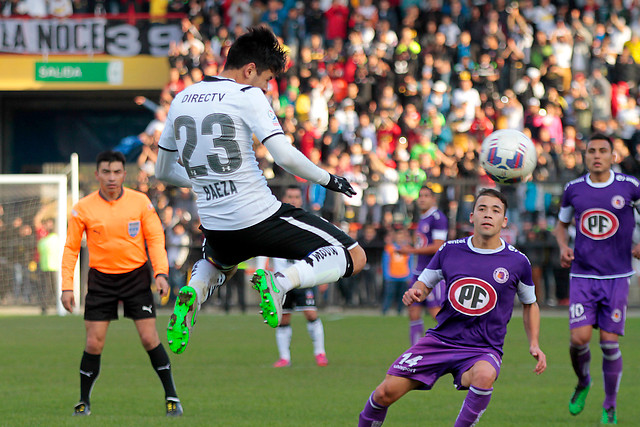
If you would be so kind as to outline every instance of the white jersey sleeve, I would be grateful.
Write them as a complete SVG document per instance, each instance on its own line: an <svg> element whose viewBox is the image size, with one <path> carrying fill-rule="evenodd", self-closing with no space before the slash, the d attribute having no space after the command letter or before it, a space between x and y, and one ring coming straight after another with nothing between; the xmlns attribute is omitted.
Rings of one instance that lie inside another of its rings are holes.
<svg viewBox="0 0 640 427"><path fill-rule="evenodd" d="M242 90L247 98L247 109L245 119L251 130L256 136L262 144L271 136L284 133L276 115L263 92L258 88L250 86L245 86Z"/></svg>
<svg viewBox="0 0 640 427"><path fill-rule="evenodd" d="M518 282L517 293L519 299L522 304L532 304L536 302L535 287L527 285L522 282Z"/></svg>
<svg viewBox="0 0 640 427"><path fill-rule="evenodd" d="M417 280L425 284L429 288L433 289L440 281L444 279L444 276L442 270L432 270L426 267L417 279Z"/></svg>
<svg viewBox="0 0 640 427"><path fill-rule="evenodd" d="M170 184L181 187L191 188L191 182L183 166L178 163L178 156L177 151L169 151L164 149L160 149L157 158L155 172L157 178Z"/></svg>
<svg viewBox="0 0 640 427"><path fill-rule="evenodd" d="M558 219L562 222L568 224L572 221L574 213L574 208L571 206L563 206L565 207L561 207L558 215Z"/></svg>
<svg viewBox="0 0 640 427"><path fill-rule="evenodd" d="M269 151L273 157L275 162L289 173L322 185L326 185L330 181L330 176L328 172L318 167L305 156L301 152L291 145L284 135L278 135L269 138L264 142L265 146Z"/></svg>

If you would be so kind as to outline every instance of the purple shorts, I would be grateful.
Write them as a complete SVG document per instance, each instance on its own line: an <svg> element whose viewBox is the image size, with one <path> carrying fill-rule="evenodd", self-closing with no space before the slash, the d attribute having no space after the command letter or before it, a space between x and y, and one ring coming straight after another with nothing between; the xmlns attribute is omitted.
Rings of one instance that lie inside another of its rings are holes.
<svg viewBox="0 0 640 427"><path fill-rule="evenodd" d="M588 325L598 327L602 330L622 336L624 333L630 278L598 279L571 277L570 286L569 324L571 329Z"/></svg>
<svg viewBox="0 0 640 427"><path fill-rule="evenodd" d="M446 293L446 288L445 281L441 280L432 290L431 292L423 302L417 303L413 303L427 308L438 307L442 307ZM414 276L410 282L409 289L417 279L418 276Z"/></svg>
<svg viewBox="0 0 640 427"><path fill-rule="evenodd" d="M461 384L461 376L477 362L483 360L489 362L496 371L496 381L500 373L501 357L499 353L492 349L487 348L469 347L445 343L428 333L405 352L392 364L386 374L415 380L423 383L422 390L430 390L439 378L449 373L454 377L454 384L458 390L467 390Z"/></svg>

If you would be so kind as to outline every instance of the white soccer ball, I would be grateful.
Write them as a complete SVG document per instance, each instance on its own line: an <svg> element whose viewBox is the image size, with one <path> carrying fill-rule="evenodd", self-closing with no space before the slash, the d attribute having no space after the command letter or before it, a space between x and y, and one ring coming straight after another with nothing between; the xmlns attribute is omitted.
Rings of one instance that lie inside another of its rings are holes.
<svg viewBox="0 0 640 427"><path fill-rule="evenodd" d="M480 163L489 177L499 184L510 184L520 182L527 179L533 172L537 163L537 154L535 146L531 140L526 135L519 131L511 129L502 129L493 132L483 140L481 148L480 159Z"/></svg>

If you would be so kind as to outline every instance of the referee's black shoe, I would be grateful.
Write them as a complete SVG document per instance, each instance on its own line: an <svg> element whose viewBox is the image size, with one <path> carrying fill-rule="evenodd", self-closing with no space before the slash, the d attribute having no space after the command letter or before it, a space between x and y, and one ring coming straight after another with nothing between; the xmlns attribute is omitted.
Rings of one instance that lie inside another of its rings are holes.
<svg viewBox="0 0 640 427"><path fill-rule="evenodd" d="M166 399L166 405L165 403L166 409L166 416L169 417L178 417L183 415L183 409L179 400Z"/></svg>

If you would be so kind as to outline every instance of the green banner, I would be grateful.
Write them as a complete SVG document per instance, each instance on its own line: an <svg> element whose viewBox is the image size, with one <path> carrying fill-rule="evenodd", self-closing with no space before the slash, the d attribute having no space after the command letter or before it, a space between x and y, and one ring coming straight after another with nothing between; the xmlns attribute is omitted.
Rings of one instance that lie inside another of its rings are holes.
<svg viewBox="0 0 640 427"><path fill-rule="evenodd" d="M121 84L123 79L123 65L122 61L109 61L107 62L36 62L35 67L35 80L47 82L71 82L94 83Z"/></svg>

